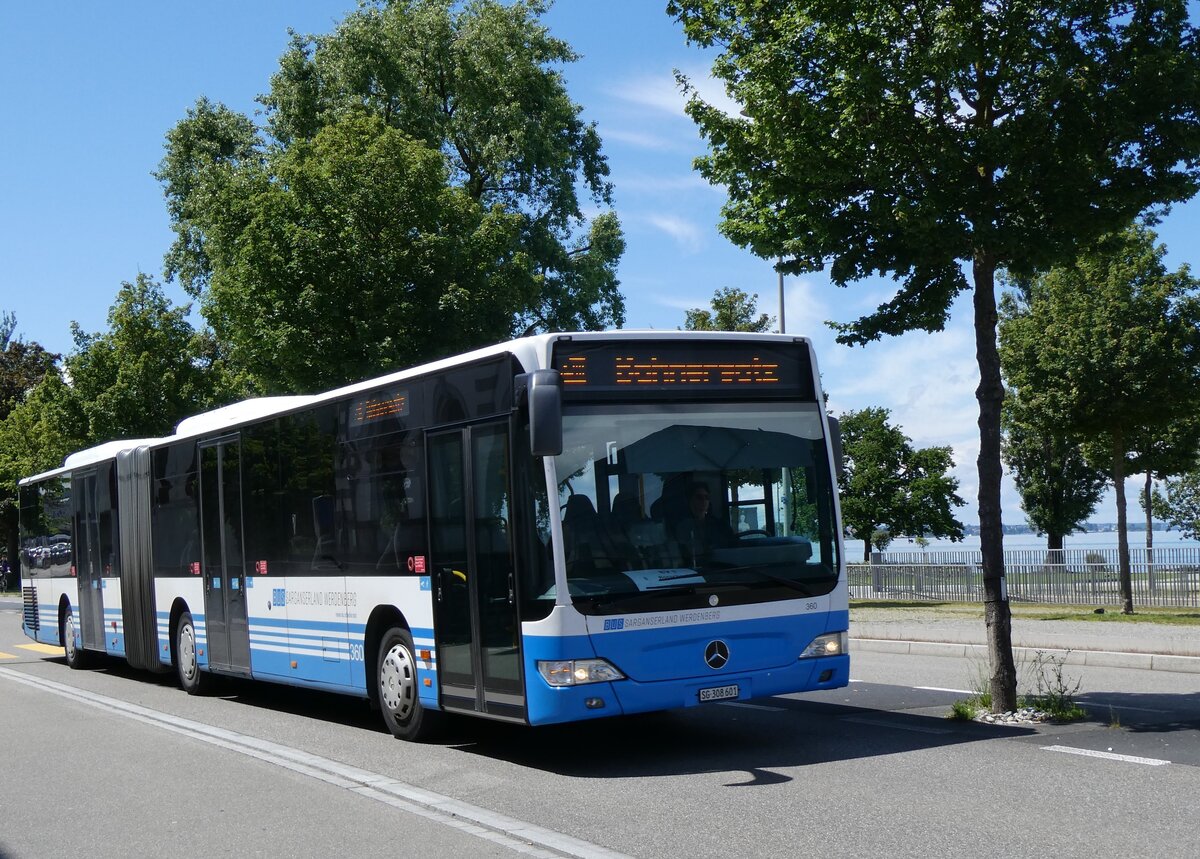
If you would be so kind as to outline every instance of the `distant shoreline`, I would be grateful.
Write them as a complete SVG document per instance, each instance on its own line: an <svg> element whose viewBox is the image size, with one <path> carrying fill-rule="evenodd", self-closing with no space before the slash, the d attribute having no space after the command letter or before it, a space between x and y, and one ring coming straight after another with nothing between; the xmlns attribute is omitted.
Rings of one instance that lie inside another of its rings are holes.
<svg viewBox="0 0 1200 859"><path fill-rule="evenodd" d="M980 549L980 537L976 534L967 534L961 542L931 538L925 547L920 546L915 539L904 537L897 538L884 550L894 552L923 551L965 551ZM1115 531L1090 531L1064 537L1063 549L1092 549L1117 548L1118 536ZM1154 549L1183 548L1200 548L1200 541L1189 539L1179 532L1154 529L1153 544ZM1004 549L1046 549L1046 537L1029 532L1004 534ZM853 561L863 558L863 541L846 539L844 543L847 559ZM1145 550L1145 527L1141 531L1128 533L1130 550Z"/></svg>

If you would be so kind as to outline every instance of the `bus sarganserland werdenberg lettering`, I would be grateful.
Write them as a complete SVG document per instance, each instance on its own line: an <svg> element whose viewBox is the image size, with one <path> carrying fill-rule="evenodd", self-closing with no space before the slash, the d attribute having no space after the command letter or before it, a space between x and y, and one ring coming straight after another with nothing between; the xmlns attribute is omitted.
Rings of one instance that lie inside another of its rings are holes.
<svg viewBox="0 0 1200 859"><path fill-rule="evenodd" d="M200 694L222 674L333 691L369 699L398 738L421 739L449 712L538 725L845 686L848 682L848 611L833 463L841 456L836 427L826 416L810 342L792 336L677 332L551 334L518 340L319 395L254 399L185 419L171 437L107 443L69 456L62 467L20 482L20 533L25 632L39 642L61 645L72 668L103 652L150 671L175 672L184 690Z"/></svg>

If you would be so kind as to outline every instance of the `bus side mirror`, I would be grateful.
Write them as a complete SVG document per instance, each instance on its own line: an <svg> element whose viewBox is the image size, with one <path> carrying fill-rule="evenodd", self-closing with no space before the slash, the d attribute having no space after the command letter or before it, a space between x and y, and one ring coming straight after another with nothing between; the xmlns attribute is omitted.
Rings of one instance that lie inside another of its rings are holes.
<svg viewBox="0 0 1200 859"><path fill-rule="evenodd" d="M515 380L518 402L527 405L530 431L530 451L535 456L556 456L561 454L563 445L562 428L562 403L559 373L554 370L536 370L530 373L518 375Z"/></svg>
<svg viewBox="0 0 1200 859"><path fill-rule="evenodd" d="M831 443L834 459L836 478L840 481L844 474L844 456L842 442L842 437L839 420L831 415L828 418Z"/></svg>

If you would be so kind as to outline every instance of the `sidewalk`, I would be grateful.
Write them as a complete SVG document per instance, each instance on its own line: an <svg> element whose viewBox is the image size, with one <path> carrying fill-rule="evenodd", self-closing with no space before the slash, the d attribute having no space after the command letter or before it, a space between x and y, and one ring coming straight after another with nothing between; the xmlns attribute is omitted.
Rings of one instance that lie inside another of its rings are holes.
<svg viewBox="0 0 1200 859"><path fill-rule="evenodd" d="M1014 649L1031 653L1037 650L1064 655L1067 664L1095 665L1181 672L1200 674L1200 627L1144 623L1095 623L1084 621L1050 621L1013 618L1012 637ZM986 660L986 628L982 619L940 616L935 612L923 612L919 609L852 608L850 614L851 650L955 656L977 655Z"/></svg>

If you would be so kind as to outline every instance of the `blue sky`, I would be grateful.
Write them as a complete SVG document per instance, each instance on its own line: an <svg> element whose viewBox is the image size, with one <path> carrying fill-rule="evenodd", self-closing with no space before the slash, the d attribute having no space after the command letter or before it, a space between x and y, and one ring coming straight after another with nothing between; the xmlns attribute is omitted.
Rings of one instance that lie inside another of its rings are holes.
<svg viewBox="0 0 1200 859"><path fill-rule="evenodd" d="M162 259L172 239L160 187L151 175L162 156L164 136L201 94L251 114L287 44L287 30L326 32L356 5L352 0L208 0L196 3L126 0L118 3L0 4L0 79L7 99L0 129L0 309L16 312L19 334L59 352L70 351L70 321L89 331L104 330L109 306L120 284L143 272L161 277ZM716 289L731 285L759 294L759 309L778 316L777 281L771 265L730 244L715 230L724 194L691 171L691 160L704 150L673 79L673 69L684 71L712 101L724 95L706 76L710 57L685 43L680 28L664 14L665 0L560 0L545 19L554 34L572 44L583 59L563 70L573 98L599 127L628 247L619 272L627 304L627 327L678 328L688 308L706 306ZM786 280L786 330L813 337L834 412L883 405L918 445L953 445L966 522L974 518L978 443L974 389L977 384L969 300L960 300L945 333L911 334L856 349L836 345L824 321L854 319L878 305L892 290L883 279L838 290L819 274ZM1200 263L1200 201L1177 207L1159 229L1171 266ZM1005 485L1004 521L1024 522L1011 483ZM1110 497L1093 518L1097 521L1116 521ZM168 284L172 299L183 302L183 292ZM1131 501L1130 518L1142 515Z"/></svg>

